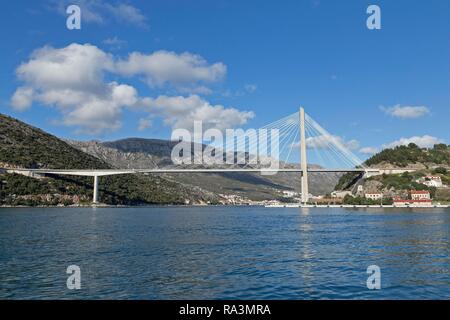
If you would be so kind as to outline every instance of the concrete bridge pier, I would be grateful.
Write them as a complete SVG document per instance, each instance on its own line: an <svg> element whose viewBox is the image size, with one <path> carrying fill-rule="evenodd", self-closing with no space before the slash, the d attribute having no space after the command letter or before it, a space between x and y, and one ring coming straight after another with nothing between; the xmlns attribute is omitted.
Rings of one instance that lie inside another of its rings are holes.
<svg viewBox="0 0 450 320"><path fill-rule="evenodd" d="M96 174L94 177L94 184L93 188L94 186L93 195L93 204L97 204L98 202L98 177Z"/></svg>
<svg viewBox="0 0 450 320"><path fill-rule="evenodd" d="M308 177L307 159L305 123L305 112L303 107L300 107L299 113L300 119L299 118L300 140L300 150L301 172L302 172L301 177L301 202L306 205L309 200Z"/></svg>
<svg viewBox="0 0 450 320"><path fill-rule="evenodd" d="M362 179L366 179L374 176L381 175L380 171L365 171L362 177Z"/></svg>

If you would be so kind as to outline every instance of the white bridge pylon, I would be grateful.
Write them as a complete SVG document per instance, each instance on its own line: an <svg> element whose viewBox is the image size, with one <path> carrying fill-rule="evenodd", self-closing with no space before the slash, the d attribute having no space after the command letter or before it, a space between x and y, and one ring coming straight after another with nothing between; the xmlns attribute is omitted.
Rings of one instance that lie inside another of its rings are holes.
<svg viewBox="0 0 450 320"><path fill-rule="evenodd" d="M308 173L324 173L328 172L341 173L353 172L368 175L377 175L387 171L370 168L366 168L363 163L351 150L351 145L340 137L332 135L321 126L305 112L304 108L301 107L298 112L262 127L264 129L277 129L279 133L278 154L279 168L264 168L258 165L240 164L227 165L226 168L216 168L208 166L204 168L179 168L175 167L165 168L137 169L93 169L89 170L83 169L13 169L3 168L8 172L28 175L41 174L47 174L77 176L94 176L93 204L98 203L99 190L98 189L99 177L106 176L128 174L156 174L171 173L175 174L190 173L225 173L229 172L254 173L301 173L301 184L302 202L306 204L309 200ZM258 142L252 143L241 140L237 145L236 152L243 152L249 156L259 151ZM308 166L308 162L320 165L318 166ZM413 171L408 169L401 169L400 172ZM299 155L298 159L292 158L295 154ZM301 152L291 152L296 149Z"/></svg>

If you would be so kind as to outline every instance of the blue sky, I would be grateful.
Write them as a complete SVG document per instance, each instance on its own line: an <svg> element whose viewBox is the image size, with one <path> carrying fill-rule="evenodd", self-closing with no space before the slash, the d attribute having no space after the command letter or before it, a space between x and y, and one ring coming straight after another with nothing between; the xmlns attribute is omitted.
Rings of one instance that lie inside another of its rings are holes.
<svg viewBox="0 0 450 320"><path fill-rule="evenodd" d="M301 104L311 116L330 132L346 141L356 140L359 146L353 150L365 158L369 147L378 149L404 141L417 141L425 145L437 141L449 143L450 93L450 2L445 0L423 1L344 1L322 0L286 1L86 1L69 1L82 7L82 30L67 30L64 9L70 3L63 1L29 1L17 0L3 3L0 15L2 47L0 54L1 65L0 112L13 116L64 138L112 140L126 137L169 138L173 127L185 125L188 120L208 116L212 125L256 128L295 112ZM366 9L371 3L381 7L382 30L369 30L366 26ZM49 65L64 64L65 75L55 74ZM90 114L95 119L88 123L82 121Z"/></svg>

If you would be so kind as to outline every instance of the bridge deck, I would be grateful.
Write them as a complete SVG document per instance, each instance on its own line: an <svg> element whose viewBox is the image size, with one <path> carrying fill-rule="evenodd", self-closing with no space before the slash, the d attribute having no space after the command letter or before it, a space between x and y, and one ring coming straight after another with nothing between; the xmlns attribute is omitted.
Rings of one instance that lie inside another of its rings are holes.
<svg viewBox="0 0 450 320"><path fill-rule="evenodd" d="M88 176L102 176L128 174L159 174L170 173L174 174L191 173L301 173L302 169L296 168L265 169L247 168L213 169L214 168L187 169L180 168L178 169L173 168L167 169L36 169L14 168L0 168L0 171L7 171L25 174L48 174L65 175ZM334 169L309 168L307 173L342 173L355 172L372 174L391 173L398 173L415 171L418 169L401 168L403 169L388 169L366 168L362 168L344 169L340 168Z"/></svg>
<svg viewBox="0 0 450 320"><path fill-rule="evenodd" d="M268 169L242 168L224 169L210 169L206 168L198 169L121 169L35 169L9 168L4 170L20 173L52 174L63 175L95 176L119 175L122 174L159 174L170 173L174 174L191 173L301 173L302 169L292 168ZM308 173L335 173L358 172L378 172L378 169L308 169Z"/></svg>

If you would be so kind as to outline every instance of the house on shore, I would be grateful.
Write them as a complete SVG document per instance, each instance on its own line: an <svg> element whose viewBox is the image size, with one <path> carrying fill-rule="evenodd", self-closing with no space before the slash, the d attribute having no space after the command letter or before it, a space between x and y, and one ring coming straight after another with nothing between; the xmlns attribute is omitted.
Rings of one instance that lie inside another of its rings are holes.
<svg viewBox="0 0 450 320"><path fill-rule="evenodd" d="M370 199L375 201L377 200L381 200L383 198L383 194L381 193L365 193L364 196L366 199Z"/></svg>
<svg viewBox="0 0 450 320"><path fill-rule="evenodd" d="M334 191L331 193L331 197L334 198L342 199L346 197L348 195L353 196L351 191L347 191L343 190L345 191Z"/></svg>
<svg viewBox="0 0 450 320"><path fill-rule="evenodd" d="M429 191L425 190L411 190L410 192L411 200L431 200L431 196Z"/></svg>
<svg viewBox="0 0 450 320"><path fill-rule="evenodd" d="M432 206L432 201L431 196L429 191L425 190L411 190L410 193L410 199L403 199L398 197L393 199L393 205L396 206L400 206L423 207Z"/></svg>
<svg viewBox="0 0 450 320"><path fill-rule="evenodd" d="M439 188L443 187L443 185L442 180L440 176L435 176L429 175L424 177L423 177L416 180L416 182L427 186L430 187L434 187Z"/></svg>

